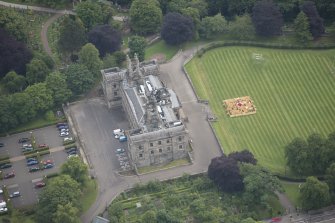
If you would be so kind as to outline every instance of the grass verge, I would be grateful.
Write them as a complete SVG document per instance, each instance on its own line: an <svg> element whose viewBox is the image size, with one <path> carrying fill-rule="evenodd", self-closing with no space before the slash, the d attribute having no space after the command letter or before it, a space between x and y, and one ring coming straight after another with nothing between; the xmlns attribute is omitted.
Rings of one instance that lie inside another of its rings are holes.
<svg viewBox="0 0 335 223"><path fill-rule="evenodd" d="M90 179L86 181L85 186L83 190L83 196L79 199L79 203L82 204L82 212L86 212L91 206L95 201L97 196L98 190L98 186L96 181L91 179Z"/></svg>
<svg viewBox="0 0 335 223"><path fill-rule="evenodd" d="M299 183L295 183L283 182L282 180L282 183L285 193L289 199L295 207L300 206L299 195Z"/></svg>
<svg viewBox="0 0 335 223"><path fill-rule="evenodd" d="M159 166L150 166L138 168L138 173L143 174L152 172L173 167L184 165L186 165L190 164L189 160L187 159L181 159L179 160L175 160L165 165Z"/></svg>
<svg viewBox="0 0 335 223"><path fill-rule="evenodd" d="M155 42L147 47L145 50L145 60L149 60L153 58L154 56L158 54L163 54L165 57L165 61L169 60L178 52L179 48L178 46L171 46L166 44L165 41L161 40Z"/></svg>

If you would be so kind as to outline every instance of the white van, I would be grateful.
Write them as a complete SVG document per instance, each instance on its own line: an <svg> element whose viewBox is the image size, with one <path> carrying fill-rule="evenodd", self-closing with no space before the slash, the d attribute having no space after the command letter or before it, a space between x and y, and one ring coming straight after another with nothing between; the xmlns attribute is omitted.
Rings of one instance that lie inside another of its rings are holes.
<svg viewBox="0 0 335 223"><path fill-rule="evenodd" d="M123 133L125 131L121 129L117 129L113 130L114 137L116 135L119 135Z"/></svg>
<svg viewBox="0 0 335 223"><path fill-rule="evenodd" d="M5 201L1 201L0 204L0 208L5 208L6 206L6 202Z"/></svg>

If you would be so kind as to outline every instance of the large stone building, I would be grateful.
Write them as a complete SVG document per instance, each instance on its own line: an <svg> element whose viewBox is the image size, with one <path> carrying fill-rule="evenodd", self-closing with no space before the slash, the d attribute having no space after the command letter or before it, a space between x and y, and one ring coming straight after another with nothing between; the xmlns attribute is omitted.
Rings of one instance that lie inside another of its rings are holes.
<svg viewBox="0 0 335 223"><path fill-rule="evenodd" d="M188 143L189 139L187 131L180 117L183 114L181 110L181 105L174 91L165 87L158 77L159 73L159 66L156 61L144 62L140 63L136 55L133 62L127 57L128 66L127 69L121 69L117 67L103 70L101 71L103 79L102 86L107 104L110 109L121 106L127 115L131 129L126 131L128 142L128 153L134 167L140 167L152 165L158 165L170 162L170 161L184 158L188 156Z"/></svg>

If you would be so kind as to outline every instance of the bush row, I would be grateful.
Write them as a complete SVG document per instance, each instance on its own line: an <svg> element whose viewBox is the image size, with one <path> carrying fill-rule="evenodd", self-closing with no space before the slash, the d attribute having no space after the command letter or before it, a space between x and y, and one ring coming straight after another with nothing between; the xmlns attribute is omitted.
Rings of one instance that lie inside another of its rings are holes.
<svg viewBox="0 0 335 223"><path fill-rule="evenodd" d="M74 147L77 148L76 144L74 143L70 144L65 146L65 150L69 149Z"/></svg>
<svg viewBox="0 0 335 223"><path fill-rule="evenodd" d="M49 150L49 147L42 147L44 148L39 148L35 150L23 152L24 155L27 155L39 152L40 153L44 151Z"/></svg>
<svg viewBox="0 0 335 223"><path fill-rule="evenodd" d="M25 155L27 160L29 158L37 157L37 153L36 152L38 151L35 151L35 153ZM48 154L50 154L50 150L46 150L46 151L39 152L39 155L42 156Z"/></svg>
<svg viewBox="0 0 335 223"><path fill-rule="evenodd" d="M9 160L10 157L8 156L0 156L0 161L7 160Z"/></svg>
<svg viewBox="0 0 335 223"><path fill-rule="evenodd" d="M283 49L295 49L299 50L310 49L314 50L327 49L333 49L335 48L335 44L322 44L314 46L306 46L289 44L277 43L266 43L250 41L217 41L219 42L214 42L210 43L202 48L197 52L197 56L200 57L206 52L212 49L229 46L245 46L262 47L266 48Z"/></svg>
<svg viewBox="0 0 335 223"><path fill-rule="evenodd" d="M7 164L5 163L10 163L10 161L11 160L8 159L0 161L0 165Z"/></svg>
<svg viewBox="0 0 335 223"><path fill-rule="evenodd" d="M64 142L63 143L64 146L71 144L74 144L75 142L75 140L68 140Z"/></svg>

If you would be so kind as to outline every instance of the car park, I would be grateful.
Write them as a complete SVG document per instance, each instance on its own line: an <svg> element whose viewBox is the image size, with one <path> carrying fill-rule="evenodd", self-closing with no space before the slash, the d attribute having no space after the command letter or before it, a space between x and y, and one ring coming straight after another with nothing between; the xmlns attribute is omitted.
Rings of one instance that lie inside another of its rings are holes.
<svg viewBox="0 0 335 223"><path fill-rule="evenodd" d="M43 166L45 167L42 168L46 169L49 169L54 167L55 166L51 163L49 163Z"/></svg>
<svg viewBox="0 0 335 223"><path fill-rule="evenodd" d="M35 188L41 188L47 185L45 184L47 183L42 182L38 182L35 184Z"/></svg>
<svg viewBox="0 0 335 223"><path fill-rule="evenodd" d="M30 168L29 167L29 172L36 172L40 170L41 169L37 166L35 166Z"/></svg>
<svg viewBox="0 0 335 223"><path fill-rule="evenodd" d="M19 191L15 191L17 192L12 192L14 193L10 194L10 198L13 198L21 196L20 192Z"/></svg>
<svg viewBox="0 0 335 223"><path fill-rule="evenodd" d="M0 169L4 169L12 167L12 164L8 163L6 163L1 165L0 164Z"/></svg>
<svg viewBox="0 0 335 223"><path fill-rule="evenodd" d="M21 143L31 142L30 141L30 139L25 137L24 138L20 138L18 142Z"/></svg>
<svg viewBox="0 0 335 223"><path fill-rule="evenodd" d="M38 162L36 159L35 161L31 161L27 162L27 166L30 166L38 164Z"/></svg>
<svg viewBox="0 0 335 223"><path fill-rule="evenodd" d="M14 172L10 172L6 174L5 173L4 179L7 179L15 177L15 173Z"/></svg>

